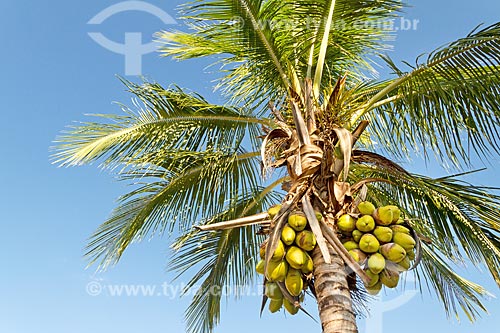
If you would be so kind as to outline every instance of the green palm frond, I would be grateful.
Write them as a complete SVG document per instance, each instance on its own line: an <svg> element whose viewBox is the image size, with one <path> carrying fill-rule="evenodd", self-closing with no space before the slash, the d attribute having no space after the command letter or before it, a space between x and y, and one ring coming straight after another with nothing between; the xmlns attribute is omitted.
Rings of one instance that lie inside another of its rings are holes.
<svg viewBox="0 0 500 333"><path fill-rule="evenodd" d="M256 235L256 226L230 229L217 232L205 232L195 231L189 232L179 238L172 246L176 251L169 265L170 269L178 272L179 276L191 270L197 271L186 286L186 291L196 286L200 286L186 312L187 332L211 332L218 323L220 318L220 305L222 297L221 291L228 287L234 290L242 286L248 286L255 276L255 259L264 237ZM281 201L281 196L272 190L277 184L275 183L266 188L257 188L252 192L235 198L224 210L204 222L208 224L228 220L261 212L271 205Z"/></svg>
<svg viewBox="0 0 500 333"><path fill-rule="evenodd" d="M121 197L119 206L112 212L111 217L98 228L89 241L86 254L92 262L100 260L102 269L116 263L131 242L140 240L149 234L162 233L166 230L172 231L175 225L181 231L193 225L196 220L212 216L223 210L227 202L256 186L259 179L258 153L208 151L202 152L186 152L172 151L169 156L163 155L165 169L158 167L151 171L134 169L129 172L124 170L123 176L127 178L151 178L131 192ZM154 180L150 177L162 177Z"/></svg>
<svg viewBox="0 0 500 333"><path fill-rule="evenodd" d="M352 116L354 120L362 116L373 121L373 137L385 149L394 155L401 156L404 152L400 147L412 146L421 148L425 156L432 150L441 161L451 161L454 165L471 160L470 151L474 150L479 156L489 156L493 151L498 153L500 149L500 136L498 129L500 122L500 22L468 35L431 53L424 64L418 64L411 72L405 72L394 65L391 61L387 60L399 78L374 85L368 102Z"/></svg>
<svg viewBox="0 0 500 333"><path fill-rule="evenodd" d="M311 57L318 60L321 41L332 0L301 0L297 1L283 0L198 0L186 7L184 14L187 24L191 28L190 32L162 32L157 35L159 41L163 46L160 51L165 55L183 59L207 56L217 56L226 75L219 85L235 101L248 100L259 103L266 99L278 100L285 96L295 76L300 79L306 78ZM329 34L324 67L325 76L322 83L331 84L348 70L356 77L364 77L363 72L372 68L367 57L387 48L385 41L392 32L384 28L384 22L395 17L403 2L397 0L379 1L367 0L363 1L337 0L333 17L332 29Z"/></svg>
<svg viewBox="0 0 500 333"><path fill-rule="evenodd" d="M432 244L425 248L425 257L421 264L424 268L418 271L424 278L431 290L435 289L448 314L452 312L458 316L456 304L458 303L468 317L474 319L478 313L477 308L484 309L478 296L486 296L487 292L479 286L459 276L450 269L446 261L458 265L463 265L467 259L476 266L485 265L500 286L500 235L498 231L500 227L500 196L489 193L487 188L476 187L452 177L446 177L435 179L417 175L399 172L380 165L369 166L355 165L352 173L354 180L368 178L376 178L388 180L389 182L369 184L369 198L381 205L391 203L401 207L413 228L420 234L431 240ZM436 258L448 258L438 262Z"/></svg>
<svg viewBox="0 0 500 333"><path fill-rule="evenodd" d="M158 84L148 83L137 85L127 82L129 89L141 100L143 105L137 104L136 112L123 106L123 110L129 114L125 116L105 115L96 115L105 120L101 122L88 122L72 128L57 138L57 146L53 157L54 163L62 165L78 165L92 162L99 159L104 159L103 165L113 167L119 165L128 165L141 156L172 149L197 151L214 149L219 150L237 146L247 135L257 147L256 138L260 133L260 125L269 125L269 121L253 116L250 112L239 109L210 104L198 95L186 93L179 88L165 89Z"/></svg>
<svg viewBox="0 0 500 333"><path fill-rule="evenodd" d="M389 48L388 43L393 32L384 28L384 23L386 24L397 16L404 5L402 1L366 1L336 0L332 20L332 24L328 38L328 47L326 51L325 62L323 70L327 75L319 82L324 88L334 84L336 80L349 71L351 79L360 79L365 78L367 72L374 72L373 68L370 62L370 57ZM321 48L321 38L324 34L325 22L328 17L331 1L298 0L300 1L285 1L291 9L286 13L299 22L307 22L308 26L300 26L298 36L302 42L297 46L303 50L298 52L301 56L300 69L301 78L306 76L307 57L309 57L310 47L313 46L313 59L318 59ZM296 39L290 38L288 42L292 45L298 44ZM315 70L319 71L318 64L314 63Z"/></svg>
<svg viewBox="0 0 500 333"><path fill-rule="evenodd" d="M282 94L286 95L288 89L291 85L289 76L285 71L290 68L287 64L286 59L280 54L281 50L276 47L274 38L268 26L261 24L260 12L264 1L260 0L196 0L183 8L184 18L191 29L192 33L172 32L162 32L158 34L159 41L165 45L160 50L164 55L177 57L183 59L202 56L225 54L224 63L230 66L228 70L234 73L234 67L238 67L240 62L247 62L241 65L245 70L237 70L238 75L231 78L231 87L237 87L241 84L254 91L265 89L265 94L272 94L272 99ZM258 73L267 74L261 78L257 77ZM231 98L235 98L236 92L232 92ZM246 76L244 72L253 74ZM259 95L258 97L271 97ZM255 99L255 94L250 98Z"/></svg>
<svg viewBox="0 0 500 333"><path fill-rule="evenodd" d="M482 314L479 310L487 312L479 297L492 296L483 287L460 276L443 259L445 255L435 248L429 247L424 244L423 249L423 259L420 263L417 269L417 275L421 284L425 283L429 291L433 291L440 300L443 305L446 312L449 315L453 313L458 317L458 305L472 322ZM423 279L419 276L428 277Z"/></svg>

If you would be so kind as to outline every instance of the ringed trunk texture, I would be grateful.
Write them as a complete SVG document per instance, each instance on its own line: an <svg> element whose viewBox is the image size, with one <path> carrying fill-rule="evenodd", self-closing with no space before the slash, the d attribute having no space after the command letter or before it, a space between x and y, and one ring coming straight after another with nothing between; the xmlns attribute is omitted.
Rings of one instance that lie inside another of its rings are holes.
<svg viewBox="0 0 500 333"><path fill-rule="evenodd" d="M331 246L329 243L328 246L331 256L331 264L326 264L318 247L316 247L313 253L315 288L317 299L319 314L322 326L323 333L358 333L355 315L353 310L351 297L347 283L347 275L344 266L344 262Z"/></svg>

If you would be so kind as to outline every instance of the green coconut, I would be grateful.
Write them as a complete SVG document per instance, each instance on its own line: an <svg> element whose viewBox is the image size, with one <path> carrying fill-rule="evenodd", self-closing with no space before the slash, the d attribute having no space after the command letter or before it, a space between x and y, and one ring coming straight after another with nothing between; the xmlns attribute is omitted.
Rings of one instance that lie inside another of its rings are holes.
<svg viewBox="0 0 500 333"><path fill-rule="evenodd" d="M356 221L356 227L359 231L364 232L368 232L372 231L375 227L375 222L372 216L368 215L365 215L361 217Z"/></svg>
<svg viewBox="0 0 500 333"><path fill-rule="evenodd" d="M351 216L347 214L343 214L338 220L337 223L338 228L343 232L348 233L352 232L356 227L356 220Z"/></svg>
<svg viewBox="0 0 500 333"><path fill-rule="evenodd" d="M297 269L302 269L303 266L307 264L308 258L307 254L301 249L300 248L295 246L291 246L288 250L285 257L287 262L288 262L291 267Z"/></svg>
<svg viewBox="0 0 500 333"><path fill-rule="evenodd" d="M359 242L359 247L363 252L368 253L374 253L378 251L380 246L380 242L378 240L374 235L370 234L367 233L362 236Z"/></svg>
<svg viewBox="0 0 500 333"><path fill-rule="evenodd" d="M304 213L299 211L294 211L289 215L288 219L288 223L291 227L297 231L303 231L307 224L307 219Z"/></svg>

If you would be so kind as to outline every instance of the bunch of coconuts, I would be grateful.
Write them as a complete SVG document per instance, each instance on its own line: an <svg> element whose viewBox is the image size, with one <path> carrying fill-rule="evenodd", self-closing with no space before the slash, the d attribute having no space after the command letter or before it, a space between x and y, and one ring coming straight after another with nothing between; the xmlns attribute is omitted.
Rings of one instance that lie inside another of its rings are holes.
<svg viewBox="0 0 500 333"><path fill-rule="evenodd" d="M264 259L267 240L260 246L260 256L261 260L256 264L256 271L266 276L265 295L270 299L269 308L270 312L274 313L278 311L283 307L291 314L294 315L300 310L284 296L278 284L283 282L290 296L299 297L299 304L303 300L305 291L312 276L313 268L313 261L311 257L311 253L316 245L316 237L310 229L307 219L304 213L300 211L294 211L288 215L288 222L283 228L278 246L273 254L266 270ZM268 211L269 218L272 218L278 213L281 207L280 205L272 206ZM322 219L321 214L317 212L317 218Z"/></svg>
<svg viewBox="0 0 500 333"><path fill-rule="evenodd" d="M415 248L416 242L409 229L403 225L404 221L401 217L401 210L396 206L390 205L376 208L371 202L365 201L358 204L359 215L344 214L338 218L337 223L338 230L345 236L343 244L350 254L364 269L366 273L371 279L370 283L365 285L366 290L373 295L378 294L383 286L394 288L398 285L400 273L409 269L415 257Z"/></svg>

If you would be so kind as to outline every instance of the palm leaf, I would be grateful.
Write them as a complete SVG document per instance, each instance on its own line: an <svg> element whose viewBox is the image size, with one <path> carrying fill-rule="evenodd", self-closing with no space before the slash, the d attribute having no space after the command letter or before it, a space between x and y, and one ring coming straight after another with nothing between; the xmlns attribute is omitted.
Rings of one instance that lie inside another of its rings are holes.
<svg viewBox="0 0 500 333"><path fill-rule="evenodd" d="M366 0L362 1L338 0L333 16L333 22L339 23L333 32L325 34L324 22L329 16L331 0L301 0L297 1L285 0L196 0L184 9L186 23L190 28L190 32L172 31L164 31L157 35L158 41L163 44L161 51L164 55L184 59L208 56L216 56L215 61L219 62L225 75L219 85L236 104L244 100L250 105L255 103L259 104L268 100L280 100L287 95L291 82L304 79L311 65L309 59L312 54L315 60L319 58L321 40L316 39L318 35L328 35L328 47L324 55L325 65L317 67L327 69L328 75L324 76L323 83L330 84L346 71L350 71L358 77L364 77L362 73L372 69L365 57L387 48L383 41L391 33L383 27L383 21L393 18L401 7L401 1L393 0L380 1Z"/></svg>
<svg viewBox="0 0 500 333"><path fill-rule="evenodd" d="M321 68L326 74L321 81L324 88L332 84L347 71L351 72L351 78L364 78L367 71L373 71L368 58L382 50L388 49L387 40L391 38L391 32L383 28L383 21L395 18L402 7L402 1L377 1L369 0L365 1L339 0L335 1L335 7L333 12L331 30L328 23L332 0L269 0L266 8L273 9L262 14L268 21L274 23L273 33L278 44L283 53L293 63L300 80L312 75L307 75L315 65L317 71ZM312 63L311 59L320 60L321 46L324 36L328 36L324 66L317 66L318 61Z"/></svg>
<svg viewBox="0 0 500 333"><path fill-rule="evenodd" d="M332 0L329 6L328 15L325 24L322 41L321 40L320 49L316 65L316 69L314 78L313 82L313 92L315 97L318 98L319 96L320 89L324 67L326 54L328 48L330 31L332 28L333 15L336 1Z"/></svg>
<svg viewBox="0 0 500 333"><path fill-rule="evenodd" d="M232 199L256 186L259 170L256 159L257 153L192 152L183 153L175 150L171 155L169 161L163 160L167 167L162 175L159 169L152 171L131 170L131 174L124 172L125 177L135 177L148 178L161 175L160 180L149 180L131 192L121 197L119 206L114 210L109 219L98 228L89 241L86 255L91 259L91 263L101 259L101 269L117 262L127 247L131 242L140 240L149 234L162 233L166 230L172 231L176 224L180 231L194 224L197 219L214 215L223 210L227 201Z"/></svg>
<svg viewBox="0 0 500 333"><path fill-rule="evenodd" d="M483 287L464 278L459 275L442 259L445 255L441 253L436 249L430 249L424 245L423 252L424 250L423 259L418 267L418 275L425 276L424 281L420 278L421 283L425 282L429 290L433 290L443 305L445 310L448 315L452 313L457 314L459 306L471 321L473 321L482 313L478 310L487 311L478 296L492 296Z"/></svg>
<svg viewBox="0 0 500 333"><path fill-rule="evenodd" d="M195 286L200 286L186 312L187 332L212 332L214 327L218 324L220 317L221 292L227 288L249 285L255 274L255 258L264 237L256 235L256 225L214 232L206 232L194 231L186 233L177 239L173 246L176 252L169 264L170 269L178 272L179 276L191 270L197 271L186 286L186 291ZM281 200L281 196L271 190L277 185L272 183L268 188L257 188L253 191L233 199L226 209L206 220L205 224L209 224L254 214Z"/></svg>
<svg viewBox="0 0 500 333"><path fill-rule="evenodd" d="M65 165L78 165L92 162L99 159L104 159L103 165L111 167L123 164L128 165L141 156L161 151L174 149L198 151L206 149L224 149L238 145L248 133L254 141L260 132L259 125L270 123L237 109L210 104L197 95L187 93L178 88L164 89L157 84L146 83L140 86L127 82L128 87L143 103L136 112L124 107L127 116L101 115L96 116L112 122L89 122L72 128L56 139L57 146L53 155L54 163Z"/></svg>
<svg viewBox="0 0 500 333"><path fill-rule="evenodd" d="M301 143L307 143L316 128L321 132L343 127L350 130L363 118L371 121L374 129L360 140L366 147L377 143L394 156L407 157L410 147L419 147L426 158L431 151L445 162L449 160L456 165L470 160L470 150L483 157L492 152L500 152L498 128L500 112L500 23L476 31L431 53L424 62L408 69L400 69L387 57L383 57L396 76L387 81L365 81L365 75L371 71L373 56L386 49L385 43L390 34L382 23L396 16L402 5L400 0L194 0L183 9L190 32L162 32L157 35L164 55L182 59L212 56L222 73L218 86L235 106L213 105L198 95L177 87L164 88L155 83L145 82L139 85L123 80L126 86L135 97L133 109L122 105L125 116L99 115L101 122L90 122L75 126L58 138L54 162L63 165L76 165L101 161L105 167L120 168L119 177L133 183L134 189L121 197L118 206L89 240L87 255L92 262L100 261L102 268L117 262L130 244L150 235L172 232L177 225L181 235L174 244L175 253L168 267L180 275L195 271L186 288L202 285L186 312L187 331L209 333L219 323L221 296L217 288L246 285L254 276L254 262L261 240L255 225L216 232L203 232L189 228L197 221L209 224L255 214L283 198L272 190L284 179L279 179L265 188L259 184L258 137L278 124L261 116L267 114L259 108L272 99L281 118L278 127L287 128L294 122ZM495 189L473 186L455 177L430 178L410 173L378 154L344 149L345 174L348 182L368 186L368 198L379 205L396 204L400 206L414 230L431 241L423 246L424 259L417 269L417 277L435 292L449 314L462 310L472 321L485 309L480 299L488 294L484 289L453 272L451 266L470 262L477 267L486 266L500 287L500 198ZM308 114L313 110L312 100L305 103L303 91L309 92L313 67L315 69L314 88L317 106L324 106L318 114L318 127L310 119L309 134L299 113L304 105ZM347 80L344 90L336 91L335 83ZM249 142L252 146L249 154L241 147ZM267 253L272 253L270 240Z"/></svg>
<svg viewBox="0 0 500 333"><path fill-rule="evenodd" d="M186 23L191 29L191 33L173 32L162 32L156 35L163 46L160 50L165 56L172 56L184 59L194 57L224 54L225 58L223 63L227 64L229 72L228 79L223 85L229 84L233 87L242 86L253 91L252 98L255 99L255 90L264 90L276 98L279 93L286 94L290 85L290 76L286 73L287 65L286 59L281 55L268 26L261 23L262 0L197 0L182 8ZM259 79L253 76L259 72L267 73L267 77ZM239 95L237 89L231 92L231 98L235 99ZM243 97L246 91L241 91ZM262 93L256 96L262 97ZM280 80L276 81L277 76Z"/></svg>
<svg viewBox="0 0 500 333"><path fill-rule="evenodd" d="M373 121L374 127L371 133L374 140L379 142L383 148L392 154L399 157L408 152L399 148L410 146L421 149L425 157L431 150L443 163L450 161L456 165L470 160L471 149L480 156L485 157L500 151L498 126L500 122L500 102L499 98L500 76L500 22L472 33L431 53L424 64L417 64L411 72L404 72L387 59L388 63L399 77L390 81L374 84L368 91L368 101L352 116L352 122L362 116Z"/></svg>

